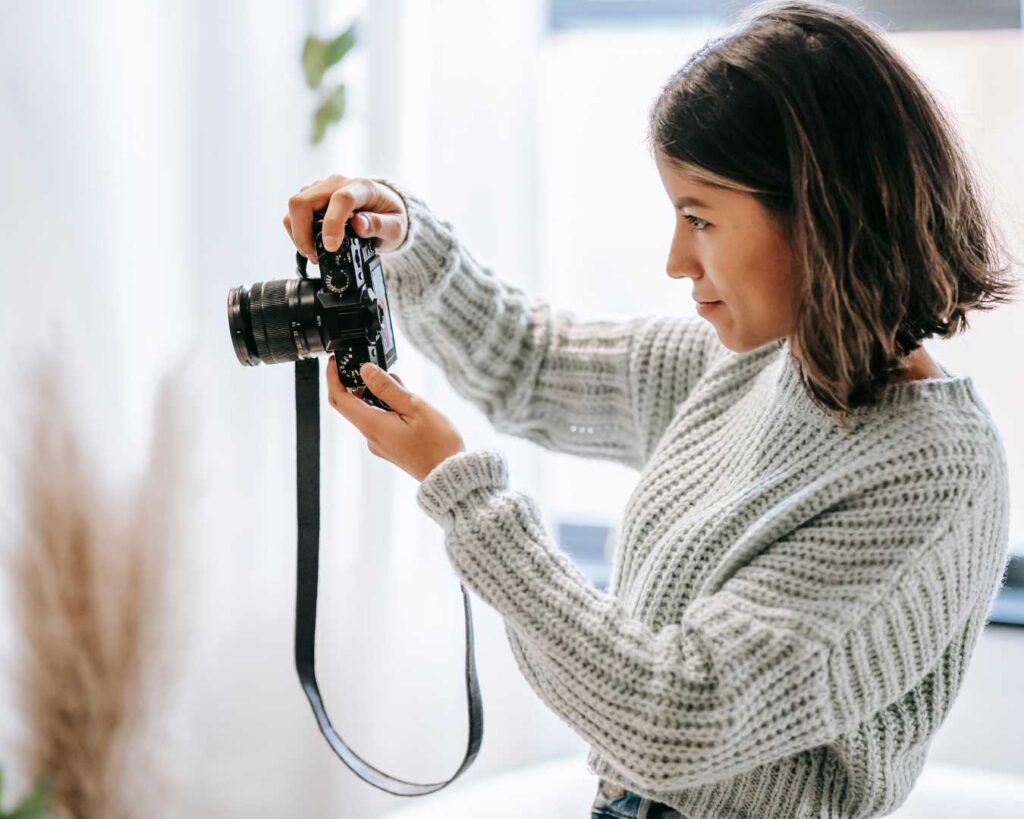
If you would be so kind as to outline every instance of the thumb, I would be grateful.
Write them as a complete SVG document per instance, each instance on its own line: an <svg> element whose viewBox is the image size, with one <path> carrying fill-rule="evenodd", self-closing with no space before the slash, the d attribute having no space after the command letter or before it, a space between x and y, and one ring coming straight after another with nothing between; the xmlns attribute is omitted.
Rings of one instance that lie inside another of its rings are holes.
<svg viewBox="0 0 1024 819"><path fill-rule="evenodd" d="M359 212L353 217L352 222L356 235L363 238L378 237L381 241L384 248L398 247L403 234L404 226L403 216L397 214L382 214L370 212Z"/></svg>
<svg viewBox="0 0 1024 819"><path fill-rule="evenodd" d="M409 414L413 409L413 395L394 377L386 371L368 362L360 366L360 374L364 382L371 392L401 414Z"/></svg>

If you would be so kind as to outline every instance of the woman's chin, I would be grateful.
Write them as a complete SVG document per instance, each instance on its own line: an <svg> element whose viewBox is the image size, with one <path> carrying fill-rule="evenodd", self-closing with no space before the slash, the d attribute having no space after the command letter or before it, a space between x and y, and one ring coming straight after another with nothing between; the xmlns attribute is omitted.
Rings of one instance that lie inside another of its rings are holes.
<svg viewBox="0 0 1024 819"><path fill-rule="evenodd" d="M775 343L775 339L764 340L752 339L754 340L738 338L734 334L724 333L720 329L718 333L719 339L723 346L732 351L738 353L744 353L761 348L770 343Z"/></svg>

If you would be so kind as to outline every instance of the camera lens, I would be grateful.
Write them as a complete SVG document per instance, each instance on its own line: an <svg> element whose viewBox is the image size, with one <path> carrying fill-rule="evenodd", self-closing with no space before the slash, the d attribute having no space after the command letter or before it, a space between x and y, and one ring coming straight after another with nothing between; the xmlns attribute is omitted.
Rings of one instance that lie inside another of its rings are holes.
<svg viewBox="0 0 1024 819"><path fill-rule="evenodd" d="M242 286L231 288L228 295L228 321L236 356L243 365L255 366L261 362L270 363L294 361L324 352L316 319L315 283L308 279L291 278L257 283L249 287Z"/></svg>
<svg viewBox="0 0 1024 819"><path fill-rule="evenodd" d="M228 295L228 316L229 326L236 355L243 365L254 366L258 364L259 360L255 345L255 341L252 335L248 304L249 300L249 289L240 286L231 288Z"/></svg>

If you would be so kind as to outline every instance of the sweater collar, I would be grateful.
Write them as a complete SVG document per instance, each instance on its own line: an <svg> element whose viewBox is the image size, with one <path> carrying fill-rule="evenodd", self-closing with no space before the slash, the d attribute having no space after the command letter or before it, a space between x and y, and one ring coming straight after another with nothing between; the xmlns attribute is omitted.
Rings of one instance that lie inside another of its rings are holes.
<svg viewBox="0 0 1024 819"><path fill-rule="evenodd" d="M951 404L967 407L978 407L981 402L970 377L954 373L940 363L944 376L887 385L874 405L853 409L849 414L853 426L857 426L872 418L901 413L913 405L930 404ZM809 420L830 425L837 425L829 413L817 404L802 381L799 361L793 354L790 342L786 339L780 349L775 341L770 344L771 349L776 351L777 358L771 368L774 392L785 408Z"/></svg>

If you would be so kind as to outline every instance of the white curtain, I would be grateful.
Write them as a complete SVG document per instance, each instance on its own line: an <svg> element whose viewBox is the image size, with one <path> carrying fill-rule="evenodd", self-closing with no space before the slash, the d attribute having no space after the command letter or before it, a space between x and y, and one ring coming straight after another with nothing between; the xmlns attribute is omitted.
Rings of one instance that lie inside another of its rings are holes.
<svg viewBox="0 0 1024 819"><path fill-rule="evenodd" d="M292 666L295 524L293 366L241 367L235 358L227 329L226 298L229 287L294 275L294 250L281 225L288 195L326 174L389 175L417 188L504 277L528 288L535 283L531 57L541 32L541 2L502 4L384 0L362 3L137 0L5 3L0 31L0 166L4 195L0 213L0 335L7 353L0 368L0 426L14 437L19 386L44 351L56 352L82 427L107 485L128 481L143 461L158 383L169 371L182 374L192 400L196 477L203 492L178 558L192 580L169 614L187 635L172 693L165 757L184 783L167 815L226 817L373 816L407 802L366 785L336 759L321 738ZM323 454L319 674L326 702L341 735L370 763L402 778L428 782L449 777L463 757L467 735L462 600L437 527L415 507L415 480L369 454L359 433L327 405L321 381ZM453 788L494 771L581 750L582 742L541 705L514 668L499 616L472 598L486 727L482 752ZM543 497L538 454L532 446L496 435L404 339L398 324L399 371L408 385L450 415L472 448L499 444L508 454L516 487ZM336 34L358 16L362 42L338 72L349 85L346 118L317 149L307 142L314 101L300 74L299 53L306 33ZM11 675L0 675L0 762L14 791L27 785L15 754L17 699ZM1 615L0 648L8 658L19 635ZM4 487L17 479L4 452Z"/></svg>

